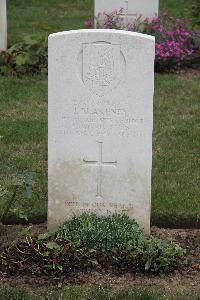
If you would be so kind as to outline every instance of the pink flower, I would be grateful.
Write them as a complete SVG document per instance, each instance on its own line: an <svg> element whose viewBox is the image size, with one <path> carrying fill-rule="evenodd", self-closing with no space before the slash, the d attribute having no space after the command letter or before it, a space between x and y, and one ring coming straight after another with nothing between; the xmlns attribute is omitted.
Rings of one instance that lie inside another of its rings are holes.
<svg viewBox="0 0 200 300"><path fill-rule="evenodd" d="M162 13L162 16L166 17L167 15L168 17L168 13L166 11Z"/></svg>
<svg viewBox="0 0 200 300"><path fill-rule="evenodd" d="M91 29L93 26L93 22L90 20L86 20L84 23L85 27L89 29Z"/></svg>

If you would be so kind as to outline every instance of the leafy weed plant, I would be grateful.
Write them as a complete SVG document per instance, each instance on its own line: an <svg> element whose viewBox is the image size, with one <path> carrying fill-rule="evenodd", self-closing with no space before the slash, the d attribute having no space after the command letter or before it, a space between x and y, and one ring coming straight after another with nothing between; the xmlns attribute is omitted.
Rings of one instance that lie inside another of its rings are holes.
<svg viewBox="0 0 200 300"><path fill-rule="evenodd" d="M5 75L14 75L21 76L25 74L35 74L40 73L47 74L47 59L48 55L47 44L47 35L43 36L39 36L38 38L34 38L30 35L23 38L22 42L12 45L8 50L0 53L0 74Z"/></svg>
<svg viewBox="0 0 200 300"><path fill-rule="evenodd" d="M13 191L11 192L4 190L0 189L0 195L3 199L6 194L10 195L9 200L6 201L4 207L2 214L0 216L0 223L5 223L6 220L9 214L14 215L20 219L23 220L28 221L28 218L26 213L18 204L15 208L14 205L17 200L17 195L19 191L25 192L24 193L27 198L31 198L32 194L33 182L36 176L37 176L36 172L31 172L31 173L17 178L15 183L13 186Z"/></svg>

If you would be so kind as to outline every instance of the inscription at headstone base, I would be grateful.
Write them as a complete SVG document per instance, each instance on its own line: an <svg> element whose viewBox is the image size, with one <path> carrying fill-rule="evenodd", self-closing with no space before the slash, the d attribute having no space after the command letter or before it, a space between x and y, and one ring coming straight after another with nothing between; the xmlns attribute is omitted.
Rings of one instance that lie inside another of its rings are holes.
<svg viewBox="0 0 200 300"><path fill-rule="evenodd" d="M49 159L48 163L49 179L48 221L49 228L57 226L67 218L86 212L94 212L100 215L106 215L114 213L125 213L136 220L146 233L150 233L151 183L153 110L154 70L154 38L146 35L124 31L110 30L79 30L53 34L49 36Z"/></svg>

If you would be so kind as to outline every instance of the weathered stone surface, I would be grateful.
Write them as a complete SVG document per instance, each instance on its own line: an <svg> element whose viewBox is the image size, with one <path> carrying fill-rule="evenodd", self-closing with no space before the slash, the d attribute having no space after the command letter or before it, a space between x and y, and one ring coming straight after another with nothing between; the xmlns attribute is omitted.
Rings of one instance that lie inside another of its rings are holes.
<svg viewBox="0 0 200 300"><path fill-rule="evenodd" d="M147 234L150 230L151 182L152 147L153 107L154 73L154 37L131 32L112 30L79 30L53 34L49 36L49 177L49 193L48 226L53 227L75 214L79 214L86 211L104 215L116 212L123 212L136 219Z"/></svg>
<svg viewBox="0 0 200 300"><path fill-rule="evenodd" d="M7 21L6 4L6 0L0 0L0 51L3 51L7 49Z"/></svg>
<svg viewBox="0 0 200 300"><path fill-rule="evenodd" d="M123 8L123 14L127 16L128 20L130 21L141 15L145 18L152 18L156 16L154 15L158 15L159 7L159 0L107 0L95 0L95 16L99 15L97 14L103 12L110 13L117 9L118 10L120 10L120 8Z"/></svg>

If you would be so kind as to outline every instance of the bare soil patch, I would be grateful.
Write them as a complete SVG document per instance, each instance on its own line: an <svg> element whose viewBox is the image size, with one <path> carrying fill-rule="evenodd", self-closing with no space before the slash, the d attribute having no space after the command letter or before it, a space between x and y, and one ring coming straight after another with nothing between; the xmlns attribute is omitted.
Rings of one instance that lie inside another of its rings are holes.
<svg viewBox="0 0 200 300"><path fill-rule="evenodd" d="M47 286L52 288L60 286L76 284L88 285L109 286L118 289L131 286L138 286L143 285L151 287L157 286L165 289L170 292L177 292L190 291L192 290L200 292L200 229L165 229L154 227L152 227L152 235L164 239L170 240L180 244L187 249L187 255L188 265L183 270L174 272L170 275L162 277L163 276L159 276L125 273L126 274L109 273L104 271L98 272L93 272L75 273L69 278L61 277L63 278L24 276L14 276L8 277L4 274L0 274L0 285L7 284L13 287L24 288L38 288ZM0 227L0 254L2 253L3 249L9 245L26 227L21 225L7 226L5 225ZM31 230L32 234L38 234L46 231L46 224L41 225L32 225Z"/></svg>

